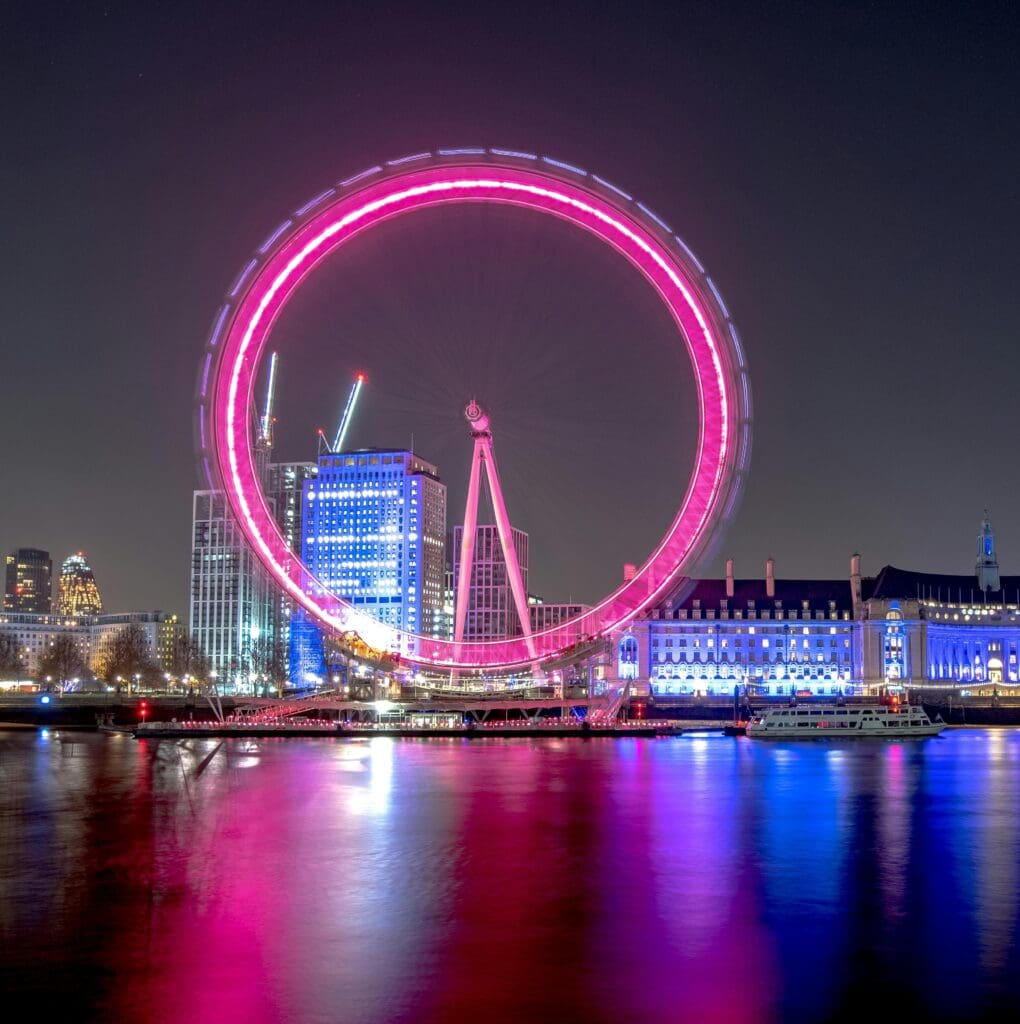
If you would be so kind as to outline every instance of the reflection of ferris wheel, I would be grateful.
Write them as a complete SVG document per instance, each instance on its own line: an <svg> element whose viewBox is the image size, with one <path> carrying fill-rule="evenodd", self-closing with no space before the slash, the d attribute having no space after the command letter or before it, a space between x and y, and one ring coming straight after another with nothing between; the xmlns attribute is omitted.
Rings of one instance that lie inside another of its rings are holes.
<svg viewBox="0 0 1020 1024"><path fill-rule="evenodd" d="M356 632L375 648L397 651L407 662L444 669L507 669L562 657L581 643L612 633L671 592L705 552L718 526L732 519L750 454L750 395L746 365L734 326L715 284L685 244L653 212L601 178L551 158L500 149L456 149L406 157L373 167L332 187L301 206L267 237L237 278L216 318L199 373L196 432L201 468L210 484L217 479L250 546L284 592L331 632ZM329 254L362 232L392 217L450 203L500 203L524 207L565 220L599 238L630 261L651 284L671 314L694 368L699 410L699 434L693 473L683 500L665 536L633 577L581 616L530 635L491 640L442 639L397 631L327 591L287 545L262 492L253 457L253 425L248 413L261 360L273 323L304 277Z"/></svg>

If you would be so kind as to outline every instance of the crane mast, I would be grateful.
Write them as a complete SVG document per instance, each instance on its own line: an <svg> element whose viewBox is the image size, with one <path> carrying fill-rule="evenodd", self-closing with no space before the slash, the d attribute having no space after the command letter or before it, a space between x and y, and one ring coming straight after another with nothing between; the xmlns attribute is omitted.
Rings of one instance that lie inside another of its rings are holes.
<svg viewBox="0 0 1020 1024"><path fill-rule="evenodd" d="M334 454L341 450L362 386L366 379L364 373L357 373L346 402L336 433L331 450Z"/></svg>
<svg viewBox="0 0 1020 1024"><path fill-rule="evenodd" d="M272 410L275 394L278 353L274 351L271 354L264 411L260 426L260 438L266 446L272 446L272 431L273 423Z"/></svg>

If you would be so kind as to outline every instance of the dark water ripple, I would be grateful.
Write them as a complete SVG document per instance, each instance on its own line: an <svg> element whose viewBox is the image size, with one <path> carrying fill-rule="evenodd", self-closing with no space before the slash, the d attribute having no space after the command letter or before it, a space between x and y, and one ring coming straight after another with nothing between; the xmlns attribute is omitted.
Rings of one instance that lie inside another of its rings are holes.
<svg viewBox="0 0 1020 1024"><path fill-rule="evenodd" d="M420 1021L751 1022L873 1020L886 1008L929 1020L1012 1020L1020 1000L1020 730L958 730L932 741L832 741L774 744L709 736L658 740L362 741L318 740L137 742L128 737L78 733L0 733L0 976L4 1003L67 1020L166 1022L387 1022Z"/></svg>

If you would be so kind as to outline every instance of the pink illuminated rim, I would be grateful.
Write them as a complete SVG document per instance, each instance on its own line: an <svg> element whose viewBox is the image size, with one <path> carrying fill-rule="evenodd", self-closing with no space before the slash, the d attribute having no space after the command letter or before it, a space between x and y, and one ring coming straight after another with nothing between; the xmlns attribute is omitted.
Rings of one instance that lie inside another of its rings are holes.
<svg viewBox="0 0 1020 1024"><path fill-rule="evenodd" d="M747 456L749 404L747 378L736 336L713 283L690 268L694 257L684 258L626 204L544 169L484 163L476 159L394 173L371 184L352 184L353 191L331 190L302 208L323 207L298 226L290 220L274 232L243 271L230 292L233 315L224 334L230 303L221 310L200 375L202 395L210 394L211 443L207 447L204 406L199 411L202 451L210 451L233 513L256 555L283 590L327 629L358 632L373 647L398 653L411 663L429 667L483 670L506 669L534 663L524 638L459 643L397 631L326 591L286 542L266 502L252 459L253 437L249 410L261 358L273 323L301 280L325 257L358 234L392 217L444 203L493 202L521 206L569 221L611 245L639 269L671 311L694 366L701 426L693 474L678 512L664 538L635 575L583 616L532 635L541 660L565 656L579 643L619 629L675 586L695 557L703 552L713 525L734 508L737 481Z"/></svg>

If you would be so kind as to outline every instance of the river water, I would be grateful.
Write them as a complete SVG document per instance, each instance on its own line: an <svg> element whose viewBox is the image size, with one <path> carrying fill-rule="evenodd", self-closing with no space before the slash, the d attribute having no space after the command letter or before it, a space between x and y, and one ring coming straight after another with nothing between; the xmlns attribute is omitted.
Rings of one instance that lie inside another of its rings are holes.
<svg viewBox="0 0 1020 1024"><path fill-rule="evenodd" d="M18 1002L46 1019L184 1022L539 1022L812 1021L875 1019L886 1008L931 1020L1013 1019L1020 1000L1020 730L951 730L938 739L775 743L692 735L664 739L354 740L320 739L137 741L128 736L53 731L0 733L0 970L5 1014Z"/></svg>

